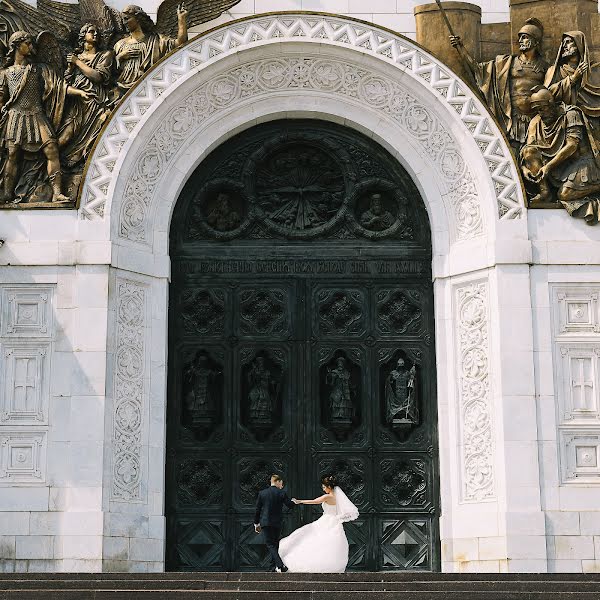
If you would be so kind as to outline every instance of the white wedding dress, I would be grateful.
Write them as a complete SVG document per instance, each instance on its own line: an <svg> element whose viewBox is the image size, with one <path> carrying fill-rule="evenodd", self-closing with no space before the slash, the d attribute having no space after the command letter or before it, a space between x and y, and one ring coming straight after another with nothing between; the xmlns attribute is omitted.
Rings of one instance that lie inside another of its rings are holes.
<svg viewBox="0 0 600 600"><path fill-rule="evenodd" d="M339 488L335 488L336 505L322 504L323 514L319 519L298 529L280 541L279 553L283 562L291 572L324 573L343 573L347 566L349 555L349 547L342 522L353 520L358 517L358 511Z"/></svg>

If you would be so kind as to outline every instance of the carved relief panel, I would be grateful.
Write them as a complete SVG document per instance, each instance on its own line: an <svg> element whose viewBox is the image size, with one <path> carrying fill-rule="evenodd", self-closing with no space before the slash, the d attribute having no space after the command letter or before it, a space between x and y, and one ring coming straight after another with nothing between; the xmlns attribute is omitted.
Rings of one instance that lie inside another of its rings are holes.
<svg viewBox="0 0 600 600"><path fill-rule="evenodd" d="M562 484L600 484L600 402L599 398L600 340L600 316L598 302L600 286L584 283L557 284L550 284L553 322L554 379L557 401L557 425L561 478Z"/></svg>
<svg viewBox="0 0 600 600"><path fill-rule="evenodd" d="M53 305L54 287L46 285L0 286L0 484L14 485L19 483L28 484L44 483L46 470L46 454L48 427L50 375L54 333Z"/></svg>
<svg viewBox="0 0 600 600"><path fill-rule="evenodd" d="M49 364L51 347L49 343L37 345L8 343L3 346L2 368L4 387L0 412L0 422L7 424L24 425L36 425L47 424L49 392Z"/></svg>
<svg viewBox="0 0 600 600"><path fill-rule="evenodd" d="M52 333L52 319L51 304L52 292L51 288L34 286L36 287L5 287L2 291L2 314L0 335L11 337L50 337Z"/></svg>

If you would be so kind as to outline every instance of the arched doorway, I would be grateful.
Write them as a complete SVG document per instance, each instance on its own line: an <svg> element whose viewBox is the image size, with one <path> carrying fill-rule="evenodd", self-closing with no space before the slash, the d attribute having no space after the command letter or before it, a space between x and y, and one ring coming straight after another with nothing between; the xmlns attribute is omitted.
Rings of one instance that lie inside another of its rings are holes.
<svg viewBox="0 0 600 600"><path fill-rule="evenodd" d="M437 430L431 244L428 218L419 193L405 171L387 151L363 134L326 121L284 120L257 125L228 140L205 159L189 179L176 206L171 227L172 283L170 287L166 499L168 570L262 570L267 563L265 548L252 530L254 499L272 471L283 473L291 494L301 498L318 494L320 475L333 470L362 513L358 521L345 525L350 544L350 570L439 569ZM304 506L288 517L288 531L317 517Z"/></svg>

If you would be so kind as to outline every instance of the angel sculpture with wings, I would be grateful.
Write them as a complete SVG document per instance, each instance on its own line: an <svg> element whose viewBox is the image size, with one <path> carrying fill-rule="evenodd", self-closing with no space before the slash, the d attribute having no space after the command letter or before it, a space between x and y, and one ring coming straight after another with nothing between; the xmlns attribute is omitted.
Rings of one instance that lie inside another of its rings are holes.
<svg viewBox="0 0 600 600"><path fill-rule="evenodd" d="M86 92L88 97L71 103L67 110L59 135L62 163L68 167L76 165L86 157L103 124L110 114L113 103L110 84L114 60L113 51L101 49L100 33L98 27L92 23L85 23L81 28L79 34L79 46L75 52L67 55L68 66L65 75L65 81L72 86Z"/></svg>
<svg viewBox="0 0 600 600"><path fill-rule="evenodd" d="M158 9L156 26L141 8L131 5L121 13L105 5L103 0L82 0L72 3L50 0L38 0L37 8L21 0L0 0L0 56L6 54L0 73L0 204L72 201L82 175L85 162L102 128L120 97L137 83L153 65L188 39L188 25L197 26L218 16L241 0L188 0L190 12L175 0L163 0ZM76 49L70 45L72 34L79 30L79 43Z"/></svg>
<svg viewBox="0 0 600 600"><path fill-rule="evenodd" d="M145 72L163 57L177 47L185 43L188 39L187 22L187 11L182 3L177 7L178 27L177 38L171 38L156 32L156 26L144 10L138 6L132 5L127 6L122 12L123 18L130 33L128 37L118 41L115 46L115 50L118 75L117 85L121 93L125 93L142 77Z"/></svg>
<svg viewBox="0 0 600 600"><path fill-rule="evenodd" d="M18 31L9 38L8 45L7 68L0 72L0 138L6 150L3 169L3 187L0 197L0 202L9 202L13 200L19 172L19 162L23 152L42 153L46 159L48 177L52 190L52 201L57 202L70 200L62 193L62 177L58 143L56 132L60 124L67 96L78 96L83 99L89 98L87 92L68 85L57 76L55 72L46 65L33 63L31 58L35 54L32 37L28 32ZM33 168L33 178L38 169Z"/></svg>

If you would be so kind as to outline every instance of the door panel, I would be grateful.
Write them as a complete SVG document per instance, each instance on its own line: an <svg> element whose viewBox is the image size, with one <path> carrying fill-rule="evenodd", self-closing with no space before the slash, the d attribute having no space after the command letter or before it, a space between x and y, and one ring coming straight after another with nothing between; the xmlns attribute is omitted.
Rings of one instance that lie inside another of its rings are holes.
<svg viewBox="0 0 600 600"><path fill-rule="evenodd" d="M274 472L284 474L290 494L307 499L320 493L320 476L333 472L361 513L358 521L344 524L350 547L349 570L432 569L439 568L437 439L430 251L427 218L417 191L399 165L371 140L329 123L288 121L259 126L226 143L207 158L187 185L174 213L171 235L172 283L170 292L167 463L167 567L179 570L265 570L270 562L261 538L254 534L252 524L256 495ZM297 507L285 520L284 535L320 516L320 507ZM318 145L320 160L311 159L311 144Z"/></svg>

